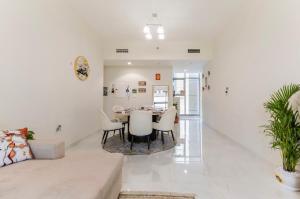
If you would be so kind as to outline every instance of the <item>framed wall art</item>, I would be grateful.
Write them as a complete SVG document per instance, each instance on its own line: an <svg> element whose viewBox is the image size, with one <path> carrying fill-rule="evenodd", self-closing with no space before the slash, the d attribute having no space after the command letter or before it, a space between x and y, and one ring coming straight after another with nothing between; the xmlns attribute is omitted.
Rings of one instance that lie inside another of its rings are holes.
<svg viewBox="0 0 300 199"><path fill-rule="evenodd" d="M146 81L138 81L138 86L146 86Z"/></svg>
<svg viewBox="0 0 300 199"><path fill-rule="evenodd" d="M79 80L83 81L87 79L89 75L90 69L88 61L84 56L78 56L75 60L74 64L74 68L75 74Z"/></svg>
<svg viewBox="0 0 300 199"><path fill-rule="evenodd" d="M141 93L146 93L146 88L138 88L138 92Z"/></svg>
<svg viewBox="0 0 300 199"><path fill-rule="evenodd" d="M108 96L108 87L103 87L103 96Z"/></svg>
<svg viewBox="0 0 300 199"><path fill-rule="evenodd" d="M137 89L135 88L133 89L132 90L132 94L137 94Z"/></svg>
<svg viewBox="0 0 300 199"><path fill-rule="evenodd" d="M155 80L161 80L161 74L160 73L156 73L155 76Z"/></svg>

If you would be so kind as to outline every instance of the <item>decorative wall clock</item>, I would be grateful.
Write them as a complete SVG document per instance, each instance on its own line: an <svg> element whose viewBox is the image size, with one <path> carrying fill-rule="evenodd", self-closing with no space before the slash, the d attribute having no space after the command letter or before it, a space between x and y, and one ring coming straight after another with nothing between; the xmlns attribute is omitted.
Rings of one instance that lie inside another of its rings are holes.
<svg viewBox="0 0 300 199"><path fill-rule="evenodd" d="M86 80L88 78L90 70L89 67L88 60L83 56L78 56L75 61L74 64L74 68L75 74L78 78L79 79L82 81Z"/></svg>

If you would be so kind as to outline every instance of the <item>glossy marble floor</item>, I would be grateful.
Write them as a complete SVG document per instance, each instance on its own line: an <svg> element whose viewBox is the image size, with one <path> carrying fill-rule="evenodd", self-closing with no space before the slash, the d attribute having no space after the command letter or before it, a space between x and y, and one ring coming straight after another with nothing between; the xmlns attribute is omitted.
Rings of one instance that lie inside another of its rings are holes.
<svg viewBox="0 0 300 199"><path fill-rule="evenodd" d="M177 129L177 138L178 142L176 148L171 150L155 154L142 156L126 156L123 171L123 190L146 191L188 192L195 193L199 199L300 199L300 193L296 193L288 191L281 187L274 179L273 172L275 166L263 161L248 151L225 137L202 125L200 119L196 118L191 118L187 119L182 119ZM81 142L70 150L86 148L101 150L99 146L99 135L95 135Z"/></svg>

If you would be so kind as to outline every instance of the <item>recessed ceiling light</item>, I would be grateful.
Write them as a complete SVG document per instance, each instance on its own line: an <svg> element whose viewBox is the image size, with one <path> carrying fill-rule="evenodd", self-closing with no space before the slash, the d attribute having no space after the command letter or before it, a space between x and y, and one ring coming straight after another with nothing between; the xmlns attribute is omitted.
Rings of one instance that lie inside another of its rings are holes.
<svg viewBox="0 0 300 199"><path fill-rule="evenodd" d="M132 65L132 62L129 61L127 64L130 65Z"/></svg>
<svg viewBox="0 0 300 199"><path fill-rule="evenodd" d="M164 40L165 39L165 35L163 34L159 34L158 37L159 40Z"/></svg>
<svg viewBox="0 0 300 199"><path fill-rule="evenodd" d="M145 35L145 37L147 40L151 40L152 39L152 35L149 33Z"/></svg>

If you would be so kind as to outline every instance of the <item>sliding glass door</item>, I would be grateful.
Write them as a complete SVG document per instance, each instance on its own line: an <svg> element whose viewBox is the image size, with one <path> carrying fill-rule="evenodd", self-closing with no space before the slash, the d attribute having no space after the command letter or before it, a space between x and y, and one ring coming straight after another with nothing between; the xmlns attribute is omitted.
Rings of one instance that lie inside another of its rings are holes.
<svg viewBox="0 0 300 199"><path fill-rule="evenodd" d="M174 73L173 85L174 87L174 96L179 98L179 103L180 115L188 115L199 116L200 114L200 74L198 73Z"/></svg>

